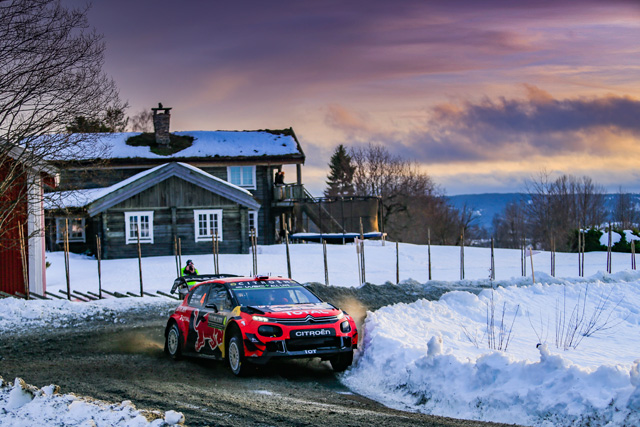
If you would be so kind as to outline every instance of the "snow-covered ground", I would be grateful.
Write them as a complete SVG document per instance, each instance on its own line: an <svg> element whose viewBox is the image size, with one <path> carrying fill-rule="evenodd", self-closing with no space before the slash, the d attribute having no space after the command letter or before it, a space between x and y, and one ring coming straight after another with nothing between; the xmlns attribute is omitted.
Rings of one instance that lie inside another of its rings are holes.
<svg viewBox="0 0 640 427"><path fill-rule="evenodd" d="M531 259L527 259L527 278L521 278L521 256L518 250L497 249L495 256L497 289L493 292L487 288L479 295L460 291L448 293L438 301L422 301L385 307L367 315L363 343L354 366L340 378L356 391L394 407L456 417L535 425L574 425L611 426L640 425L640 353L640 272L629 271L630 254L613 253L613 275L605 274L606 252L587 253L585 262L586 278L577 278L577 254L556 254L556 278L549 276L550 254L543 252L533 255L536 283L531 285ZM177 303L168 299L148 297L104 300L91 302L0 300L0 331L15 327L16 318L31 326L53 322L63 327L86 317L118 322L118 312L152 304L167 307ZM433 246L432 251L432 277L437 282L449 281L452 286L489 286L490 250L465 247L465 280L460 282L460 248ZM394 244L369 241L366 246L366 279L372 283L395 282L396 260ZM324 282L322 246L317 244L291 245L292 277L301 282ZM329 283L338 286L358 286L357 259L354 245L329 246L328 251ZM139 293L138 259L102 261L103 289ZM144 291L169 290L177 272L173 256L142 259ZM400 243L400 282L428 282L427 247ZM98 292L96 260L72 254L70 262L71 289ZM285 246L261 246L258 255L259 272L286 276ZM51 265L47 271L47 291L56 293L66 287L62 253L48 253L47 258ZM252 263L251 255L220 255L221 272L249 275ZM578 318L585 325L592 321L599 330L586 338L578 332L570 344L566 338ZM495 344L504 350L488 349L487 309L494 306ZM194 260L201 274L212 271L211 255L184 256ZM3 413L8 397L0 392L0 422L15 410ZM511 332L508 347L499 325Z"/></svg>
<svg viewBox="0 0 640 427"><path fill-rule="evenodd" d="M60 394L56 387L52 385L39 389L26 383L18 377L11 383L7 383L0 376L0 425L18 427L47 426L117 426L138 427L149 426L156 427L176 425L185 419L181 413L173 411L165 412L137 410L130 401L124 401L118 404L112 404L97 400L80 397L70 394Z"/></svg>

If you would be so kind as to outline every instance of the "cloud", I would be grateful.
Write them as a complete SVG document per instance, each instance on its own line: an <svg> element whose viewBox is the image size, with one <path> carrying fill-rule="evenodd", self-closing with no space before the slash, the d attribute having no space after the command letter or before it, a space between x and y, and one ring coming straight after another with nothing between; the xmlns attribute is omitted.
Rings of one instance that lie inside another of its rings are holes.
<svg viewBox="0 0 640 427"><path fill-rule="evenodd" d="M640 101L627 96L608 95L604 96L557 99L550 94L532 85L525 85L526 94L525 98L487 97L478 102L447 103L438 105L432 109L425 129L412 132L403 147L404 154L418 155L421 160L430 163L453 161L469 161L493 159L514 159L529 156L553 156L575 152L604 155L623 149L638 151L640 139Z"/></svg>

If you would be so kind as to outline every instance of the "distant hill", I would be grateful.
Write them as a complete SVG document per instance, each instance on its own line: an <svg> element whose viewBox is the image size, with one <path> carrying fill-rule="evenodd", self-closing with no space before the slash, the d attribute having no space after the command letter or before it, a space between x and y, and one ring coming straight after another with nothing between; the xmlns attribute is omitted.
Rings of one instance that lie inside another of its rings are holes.
<svg viewBox="0 0 640 427"><path fill-rule="evenodd" d="M454 207L461 209L466 205L466 207L474 210L478 215L478 219L477 224L482 227L488 230L492 230L492 221L495 215L503 212L508 203L520 200L524 198L528 199L528 195L521 193L486 193L482 194L472 194L449 196L448 197Z"/></svg>
<svg viewBox="0 0 640 427"><path fill-rule="evenodd" d="M478 225L490 231L492 230L492 221L495 214L502 213L505 207L508 203L522 199L529 200L528 194L523 193L487 193L483 194L471 194L451 196L447 196L455 208L462 209L465 205L478 213ZM606 194L605 201L606 205L609 212L613 212L618 198L618 193ZM640 212L640 194L634 193L628 193L635 206L636 211Z"/></svg>

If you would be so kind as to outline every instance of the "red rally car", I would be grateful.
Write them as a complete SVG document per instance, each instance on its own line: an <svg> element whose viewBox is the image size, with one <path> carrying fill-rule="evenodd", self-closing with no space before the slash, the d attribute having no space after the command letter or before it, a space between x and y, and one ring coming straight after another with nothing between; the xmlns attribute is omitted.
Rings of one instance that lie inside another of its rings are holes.
<svg viewBox="0 0 640 427"><path fill-rule="evenodd" d="M330 362L335 371L343 371L351 365L354 351L357 347L358 335L354 320L346 313L328 303L324 302L309 290L293 280L280 277L259 276L255 277L240 277L229 275L203 275L177 278L174 284L171 293L178 290L185 298L169 319L165 331L165 351L175 360L184 354L215 359L226 359L233 373L239 375L246 371L247 363L263 364L275 357L303 358L308 357L319 357ZM189 288L187 282L196 284Z"/></svg>

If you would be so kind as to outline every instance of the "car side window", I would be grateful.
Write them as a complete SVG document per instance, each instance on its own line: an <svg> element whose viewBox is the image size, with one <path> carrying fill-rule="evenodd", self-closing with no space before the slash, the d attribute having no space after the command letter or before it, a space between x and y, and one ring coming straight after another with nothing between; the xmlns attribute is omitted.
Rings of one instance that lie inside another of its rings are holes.
<svg viewBox="0 0 640 427"><path fill-rule="evenodd" d="M209 287L205 285L201 285L196 287L191 294L189 301L189 305L196 308L203 308L205 300L207 291Z"/></svg>
<svg viewBox="0 0 640 427"><path fill-rule="evenodd" d="M216 305L218 311L226 311L231 310L231 301L228 293L226 289L223 285L213 285L207 301L207 305L212 303Z"/></svg>

